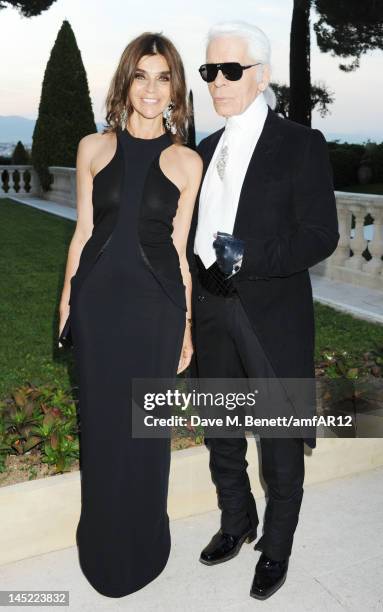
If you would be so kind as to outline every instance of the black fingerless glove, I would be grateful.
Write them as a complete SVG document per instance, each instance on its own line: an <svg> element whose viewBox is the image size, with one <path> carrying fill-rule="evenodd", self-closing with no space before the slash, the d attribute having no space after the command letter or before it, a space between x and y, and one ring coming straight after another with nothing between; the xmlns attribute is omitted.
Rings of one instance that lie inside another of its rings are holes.
<svg viewBox="0 0 383 612"><path fill-rule="evenodd" d="M217 232L217 236L213 243L216 254L216 258L217 264L221 271L229 278L235 274L239 270L241 266L244 249L245 244L243 240L236 238L232 235L224 232Z"/></svg>

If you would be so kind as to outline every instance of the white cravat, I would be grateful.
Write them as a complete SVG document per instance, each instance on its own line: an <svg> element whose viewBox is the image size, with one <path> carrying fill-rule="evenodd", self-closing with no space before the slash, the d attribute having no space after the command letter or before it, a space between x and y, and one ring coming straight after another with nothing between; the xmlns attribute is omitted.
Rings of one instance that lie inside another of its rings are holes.
<svg viewBox="0 0 383 612"><path fill-rule="evenodd" d="M206 268L212 265L216 259L215 251L212 245L215 232L220 231L232 234L241 190L247 169L253 152L263 128L268 111L268 107L264 96L261 92L242 114L229 117L226 121L225 129L218 143L206 173L201 190L198 215L198 222L194 245L194 253L198 254ZM222 150L227 145L227 153L226 162L221 164L221 170L224 178L220 178L217 166Z"/></svg>

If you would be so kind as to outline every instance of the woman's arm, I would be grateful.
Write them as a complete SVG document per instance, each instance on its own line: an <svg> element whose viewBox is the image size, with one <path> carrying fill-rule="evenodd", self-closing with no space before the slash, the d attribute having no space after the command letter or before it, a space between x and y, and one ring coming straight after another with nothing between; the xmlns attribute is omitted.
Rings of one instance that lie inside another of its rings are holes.
<svg viewBox="0 0 383 612"><path fill-rule="evenodd" d="M185 295L187 308L184 344L179 365L178 373L182 371L189 365L193 351L190 325L192 313L191 301L192 283L186 252L187 240L190 228L195 203L202 175L202 160L198 154L190 148L182 146L176 148L177 158L173 156L173 163L169 156L167 157L165 173L180 187L180 196L176 215L173 220L173 228L172 239L178 254L183 282L186 288Z"/></svg>
<svg viewBox="0 0 383 612"><path fill-rule="evenodd" d="M95 141L93 133L82 138L79 142L77 153L76 166L77 211L77 220L75 230L69 246L64 280L59 309L60 318L59 333L61 332L69 312L70 284L70 280L75 274L77 270L81 253L84 246L91 235L93 227L93 212L92 197L93 181L91 171L91 160L94 154Z"/></svg>
<svg viewBox="0 0 383 612"><path fill-rule="evenodd" d="M187 318L191 318L191 277L188 262L186 256L186 249L187 241L196 198L198 191L202 173L202 161L199 155L193 150L183 147L181 164L182 162L182 173L184 179L178 204L177 212L173 221L173 232L172 234L173 242L178 253L183 281L186 288Z"/></svg>

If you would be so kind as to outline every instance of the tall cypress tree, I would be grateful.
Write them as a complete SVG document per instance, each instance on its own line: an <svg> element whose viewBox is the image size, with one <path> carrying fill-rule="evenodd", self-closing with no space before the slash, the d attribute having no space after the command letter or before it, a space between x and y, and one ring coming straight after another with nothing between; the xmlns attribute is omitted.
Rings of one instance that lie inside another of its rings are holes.
<svg viewBox="0 0 383 612"><path fill-rule="evenodd" d="M16 145L12 154L11 159L11 163L17 165L27 165L30 163L28 154L22 142L19 140Z"/></svg>
<svg viewBox="0 0 383 612"><path fill-rule="evenodd" d="M189 95L188 102L190 115L190 119L189 123L188 128L187 146L195 150L196 148L196 135L195 130L194 111L193 94L191 89Z"/></svg>
<svg viewBox="0 0 383 612"><path fill-rule="evenodd" d="M44 190L50 189L51 180L47 166L54 165L68 167L74 167L76 163L76 155L79 140L84 136L97 131L92 108L87 78L80 52L72 29L68 21L64 20L56 39L47 64L43 81L37 121L33 132L32 157L32 163L40 177L41 184Z"/></svg>

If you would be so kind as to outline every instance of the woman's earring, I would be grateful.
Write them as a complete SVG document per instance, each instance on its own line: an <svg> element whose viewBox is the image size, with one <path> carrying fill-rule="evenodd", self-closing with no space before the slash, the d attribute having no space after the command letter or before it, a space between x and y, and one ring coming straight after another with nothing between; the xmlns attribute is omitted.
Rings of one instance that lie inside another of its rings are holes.
<svg viewBox="0 0 383 612"><path fill-rule="evenodd" d="M171 121L172 111L174 108L174 103L171 102L163 112L163 116L165 120L165 123L166 129L170 130L172 134L176 134L177 133L177 129L175 124Z"/></svg>
<svg viewBox="0 0 383 612"><path fill-rule="evenodd" d="M122 129L125 130L126 128L127 117L128 115L126 107L124 106L122 111L120 113L120 124Z"/></svg>

